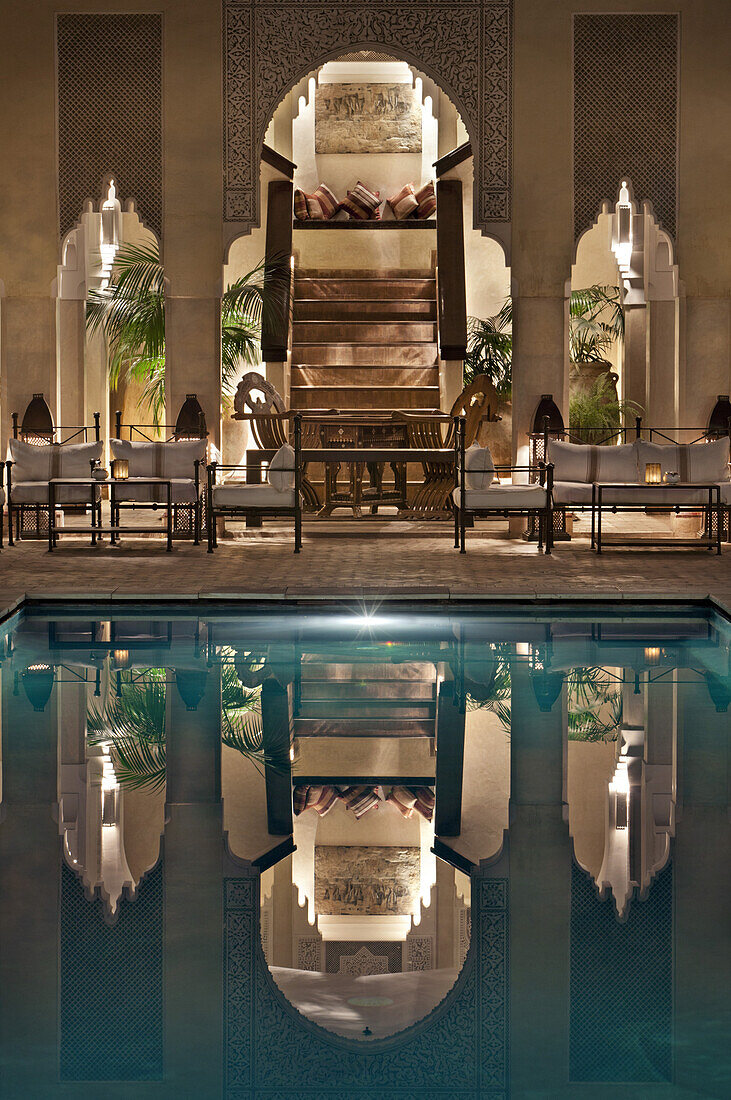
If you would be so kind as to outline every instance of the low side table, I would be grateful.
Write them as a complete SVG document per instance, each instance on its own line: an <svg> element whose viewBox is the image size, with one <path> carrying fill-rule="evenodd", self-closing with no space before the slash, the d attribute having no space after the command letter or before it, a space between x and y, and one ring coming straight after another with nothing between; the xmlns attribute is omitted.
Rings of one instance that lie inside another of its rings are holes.
<svg viewBox="0 0 731 1100"><path fill-rule="evenodd" d="M717 555L721 555L721 515L720 486L716 483L676 483L672 484L616 483L596 483L592 483L592 510L591 545L599 555L604 547L615 546L675 549L681 547L710 550L715 548ZM612 536L603 539L602 526L602 515L608 511L643 512L654 508L660 511L695 512L702 509L706 515L705 531L702 537L694 539ZM675 504L658 498L657 490L677 492L681 498ZM711 535L711 517L715 512L717 520L715 537ZM707 501L688 499L700 493L708 493ZM687 499L681 499L684 492Z"/></svg>
<svg viewBox="0 0 731 1100"><path fill-rule="evenodd" d="M116 486L124 485L126 480L109 479L99 480L90 478L54 478L49 480L49 553L56 548L58 535L65 529L57 527L55 523L56 491L59 486L66 485L82 487L87 486L90 494L91 516L91 545L96 545L97 537L101 538L105 530L109 533L111 545L116 544L119 533L159 533L160 527L134 527L110 524L105 527L102 521L101 506L97 498L96 488L107 485L110 490L110 503L114 512ZM151 477L149 478L135 478L135 486L150 484L165 487L165 499L160 506L166 509L166 551L171 552L173 548L173 524L172 483L170 479Z"/></svg>

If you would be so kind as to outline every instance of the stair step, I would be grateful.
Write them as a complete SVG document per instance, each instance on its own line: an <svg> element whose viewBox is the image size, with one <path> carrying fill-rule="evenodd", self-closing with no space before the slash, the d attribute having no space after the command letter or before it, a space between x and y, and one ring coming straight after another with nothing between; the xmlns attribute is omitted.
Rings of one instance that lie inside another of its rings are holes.
<svg viewBox="0 0 731 1100"><path fill-rule="evenodd" d="M305 278L298 273L295 277L294 286L294 295L296 302L305 299L313 300L346 299L379 301L397 299L409 299L434 300L436 295L436 282L433 275L423 278L401 278L387 279L379 277L365 278L358 273L352 279L346 279L321 275Z"/></svg>
<svg viewBox="0 0 731 1100"><path fill-rule="evenodd" d="M302 702L322 702L326 700L334 701L340 699L355 703L364 700L374 700L389 702L411 700L433 703L435 685L433 681L417 681L380 678L371 680L359 677L356 672L356 677L350 680L302 680L300 690Z"/></svg>
<svg viewBox="0 0 731 1100"><path fill-rule="evenodd" d="M373 323L397 322L419 320L434 321L436 317L436 304L434 300L420 299L404 299L396 298L389 300L333 299L297 299L294 308L294 321L307 321L311 320L347 323L366 321Z"/></svg>
<svg viewBox="0 0 731 1100"><path fill-rule="evenodd" d="M349 703L343 700L308 701L303 703L297 718L302 719L325 719L336 722L342 720L368 720L381 721L382 719L417 720L427 721L434 718L435 712L434 704L430 702L421 704L403 700L359 700Z"/></svg>
<svg viewBox="0 0 731 1100"><path fill-rule="evenodd" d="M343 366L339 364L325 364L318 366L293 366L291 374L291 383L292 387L309 386L393 386L438 387L439 375L437 366L406 367L392 366Z"/></svg>
<svg viewBox="0 0 731 1100"><path fill-rule="evenodd" d="M351 660L343 663L336 651L329 653L321 651L321 660L313 661L302 661L301 674L302 683L313 680L336 682L359 680L399 681L403 680L425 682L432 684L436 682L436 671L433 663L422 661L410 661L401 663L375 662L364 654L363 661ZM395 647L394 656L398 655L400 647Z"/></svg>
<svg viewBox="0 0 731 1100"><path fill-rule="evenodd" d="M343 388L307 387L291 387L290 402L292 409L313 409L322 410L336 409L341 412L371 410L436 410L439 406L439 387L404 388L396 390L392 388L367 386Z"/></svg>
<svg viewBox="0 0 731 1100"><path fill-rule="evenodd" d="M311 737L341 737L345 736L370 737L433 737L435 733L435 719L383 718L367 718L361 719L357 718L337 719L320 718L306 719L295 718L293 724L295 736L302 738Z"/></svg>
<svg viewBox="0 0 731 1100"><path fill-rule="evenodd" d="M292 350L292 366L314 366L331 365L341 367L350 365L365 366L422 366L435 367L437 363L437 349L436 342L413 343L413 342L390 346L386 345L340 342L336 343L319 343L301 344L294 340Z"/></svg>
<svg viewBox="0 0 731 1100"><path fill-rule="evenodd" d="M434 343L436 336L436 326L434 322L419 322L405 321L389 322L357 321L340 322L328 321L293 321L293 345L329 343L356 343L362 345L390 345L404 343Z"/></svg>
<svg viewBox="0 0 731 1100"><path fill-rule="evenodd" d="M435 274L433 270L424 268L418 269L394 268L372 269L355 268L341 269L317 269L297 268L295 272L295 279L335 279L345 281L375 281L382 282L392 280L416 279L421 280L434 280Z"/></svg>

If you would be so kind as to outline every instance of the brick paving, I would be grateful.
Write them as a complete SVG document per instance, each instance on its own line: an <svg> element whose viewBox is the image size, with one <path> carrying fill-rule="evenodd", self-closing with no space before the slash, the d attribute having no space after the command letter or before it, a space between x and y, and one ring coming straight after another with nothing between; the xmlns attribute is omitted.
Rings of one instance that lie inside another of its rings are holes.
<svg viewBox="0 0 731 1100"><path fill-rule="evenodd" d="M597 558L584 536L556 546L552 557L539 554L533 544L501 535L471 537L465 557L453 550L448 531L440 525L438 535L380 537L376 531L348 526L347 533L307 537L301 555L293 555L291 534L281 530L246 533L245 537L221 540L215 555L187 542L177 542L171 555L165 552L162 538L127 538L119 548L89 546L88 536L67 535L61 539L58 550L51 557L44 542L27 541L0 552L0 599L5 607L25 594L33 596L77 595L108 597L113 595L186 596L222 594L298 598L394 595L434 596L438 598L507 596L622 597L641 595L696 598L710 596L731 607L731 546L725 545L721 558L706 551L663 551L611 550Z"/></svg>

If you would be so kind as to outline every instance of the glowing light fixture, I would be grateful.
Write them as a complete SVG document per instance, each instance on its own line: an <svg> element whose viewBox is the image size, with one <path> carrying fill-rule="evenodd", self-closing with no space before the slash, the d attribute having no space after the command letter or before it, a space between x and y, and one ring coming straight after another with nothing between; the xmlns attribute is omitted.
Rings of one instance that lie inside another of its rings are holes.
<svg viewBox="0 0 731 1100"><path fill-rule="evenodd" d="M662 480L662 472L660 463L646 463L645 468L645 484L660 484Z"/></svg>
<svg viewBox="0 0 731 1100"><path fill-rule="evenodd" d="M129 461L126 459L113 459L111 465L112 477L116 480L126 480L129 476Z"/></svg>
<svg viewBox="0 0 731 1100"><path fill-rule="evenodd" d="M629 809L629 799L630 787L626 760L620 758L613 778L609 785L609 790L615 800L615 829L624 830L628 829Z"/></svg>
<svg viewBox="0 0 731 1100"><path fill-rule="evenodd" d="M614 229L612 244L612 249L615 255L619 269L623 276L627 277L629 273L633 244L632 217L632 206L629 193L628 183L625 179L620 187L618 200L615 206Z"/></svg>

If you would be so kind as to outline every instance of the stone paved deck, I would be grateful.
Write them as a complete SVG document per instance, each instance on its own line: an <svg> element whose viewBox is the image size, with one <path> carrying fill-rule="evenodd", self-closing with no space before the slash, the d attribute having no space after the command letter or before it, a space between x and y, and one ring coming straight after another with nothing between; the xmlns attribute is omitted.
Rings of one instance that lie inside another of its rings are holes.
<svg viewBox="0 0 731 1100"><path fill-rule="evenodd" d="M464 557L452 549L446 530L437 537L380 538L365 531L343 536L307 538L301 555L293 555L291 537L284 532L249 533L245 539L222 540L215 554L181 541L169 555L158 538L128 538L120 548L90 547L87 539L66 535L54 556L48 554L45 543L28 541L0 552L0 599L4 607L26 594L33 596L81 595L107 597L112 595L185 596L221 594L278 596L288 598L402 595L445 597L506 596L622 597L643 595L696 598L710 596L731 607L731 546L726 545L720 558L706 551L659 551L611 550L597 558L584 537L556 546L553 556L539 555L534 545L505 537L473 538Z"/></svg>

